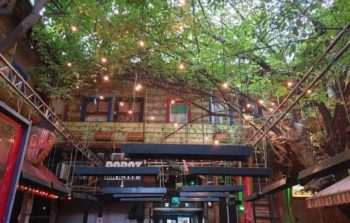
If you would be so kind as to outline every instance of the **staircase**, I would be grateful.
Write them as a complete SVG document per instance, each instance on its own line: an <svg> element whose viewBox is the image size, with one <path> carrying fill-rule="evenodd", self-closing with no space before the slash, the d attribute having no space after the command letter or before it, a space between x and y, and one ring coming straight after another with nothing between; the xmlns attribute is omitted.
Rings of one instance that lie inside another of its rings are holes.
<svg viewBox="0 0 350 223"><path fill-rule="evenodd" d="M255 223L279 223L277 211L277 207L274 207L273 202L271 195L267 195L260 199L252 202L254 218L255 219ZM267 181L263 178L260 179L260 183L258 178L254 178L253 180L253 184L254 192L258 192L260 187L261 188L267 186Z"/></svg>

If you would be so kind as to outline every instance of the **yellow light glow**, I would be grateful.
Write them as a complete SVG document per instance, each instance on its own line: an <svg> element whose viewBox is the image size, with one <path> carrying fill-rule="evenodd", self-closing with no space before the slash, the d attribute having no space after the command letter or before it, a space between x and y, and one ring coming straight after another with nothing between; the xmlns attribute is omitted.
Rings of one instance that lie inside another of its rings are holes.
<svg viewBox="0 0 350 223"><path fill-rule="evenodd" d="M101 62L104 63L108 62L107 61L107 59L103 57L102 59L101 57Z"/></svg>
<svg viewBox="0 0 350 223"><path fill-rule="evenodd" d="M79 29L74 25L73 25L70 27L72 32L75 32Z"/></svg>
<svg viewBox="0 0 350 223"><path fill-rule="evenodd" d="M262 100L259 100L259 104L263 105L264 104L264 100L260 99Z"/></svg>
<svg viewBox="0 0 350 223"><path fill-rule="evenodd" d="M307 94L311 94L312 92L312 90L308 89L307 92Z"/></svg>
<svg viewBox="0 0 350 223"><path fill-rule="evenodd" d="M110 80L108 79L110 78L106 75L102 78L106 81Z"/></svg>
<svg viewBox="0 0 350 223"><path fill-rule="evenodd" d="M251 108L252 105L248 103L246 106L247 108Z"/></svg>
<svg viewBox="0 0 350 223"><path fill-rule="evenodd" d="M76 89L79 89L79 86L76 86Z"/></svg>
<svg viewBox="0 0 350 223"><path fill-rule="evenodd" d="M290 81L288 81L287 84L288 87L292 87L293 85L294 84Z"/></svg>
<svg viewBox="0 0 350 223"><path fill-rule="evenodd" d="M129 110L128 113L131 114L134 112L131 110Z"/></svg>
<svg viewBox="0 0 350 223"><path fill-rule="evenodd" d="M72 67L72 63L68 62L67 65L68 67Z"/></svg>
<svg viewBox="0 0 350 223"><path fill-rule="evenodd" d="M175 100L171 100L171 104L175 104Z"/></svg>
<svg viewBox="0 0 350 223"><path fill-rule="evenodd" d="M222 84L222 87L225 89L229 88L228 87L228 83L226 82Z"/></svg>
<svg viewBox="0 0 350 223"><path fill-rule="evenodd" d="M155 120L155 118L156 117L152 116L151 115L150 120Z"/></svg>
<svg viewBox="0 0 350 223"><path fill-rule="evenodd" d="M102 100L104 99L104 96L102 96L98 97Z"/></svg>
<svg viewBox="0 0 350 223"><path fill-rule="evenodd" d="M218 140L214 140L214 144L217 145L219 145L219 141Z"/></svg>
<svg viewBox="0 0 350 223"><path fill-rule="evenodd" d="M140 47L144 47L145 46L145 42L142 40L141 39L138 43Z"/></svg>
<svg viewBox="0 0 350 223"><path fill-rule="evenodd" d="M119 102L120 107L121 106L124 106L124 102Z"/></svg>
<svg viewBox="0 0 350 223"><path fill-rule="evenodd" d="M141 84L138 84L135 86L135 90L138 91L142 89L142 85Z"/></svg>
<svg viewBox="0 0 350 223"><path fill-rule="evenodd" d="M185 65L182 63L181 62L178 66L178 67L180 70L184 70L185 69Z"/></svg>
<svg viewBox="0 0 350 223"><path fill-rule="evenodd" d="M177 128L178 127L178 123L174 123L174 127Z"/></svg>

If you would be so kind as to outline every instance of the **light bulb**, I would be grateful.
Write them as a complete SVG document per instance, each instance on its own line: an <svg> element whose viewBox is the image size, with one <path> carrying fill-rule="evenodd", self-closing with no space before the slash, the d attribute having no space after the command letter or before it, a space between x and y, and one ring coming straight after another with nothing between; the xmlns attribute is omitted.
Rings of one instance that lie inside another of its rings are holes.
<svg viewBox="0 0 350 223"><path fill-rule="evenodd" d="M312 92L312 90L308 89L307 92L307 94L311 94Z"/></svg>
<svg viewBox="0 0 350 223"><path fill-rule="evenodd" d="M217 145L219 145L219 141L218 140L214 140L214 144Z"/></svg>
<svg viewBox="0 0 350 223"><path fill-rule="evenodd" d="M136 91L138 91L142 89L142 85L141 84L137 84L135 88Z"/></svg>
<svg viewBox="0 0 350 223"><path fill-rule="evenodd" d="M104 96L102 96L98 97L102 100L104 99Z"/></svg>
<svg viewBox="0 0 350 223"><path fill-rule="evenodd" d="M171 100L171 104L175 104L175 100Z"/></svg>
<svg viewBox="0 0 350 223"><path fill-rule="evenodd" d="M77 84L76 89L79 89L79 86Z"/></svg>
<svg viewBox="0 0 350 223"><path fill-rule="evenodd" d="M142 40L141 39L138 43L140 47L144 47L145 46L145 42Z"/></svg>
<svg viewBox="0 0 350 223"><path fill-rule="evenodd" d="M76 32L78 30L76 26L74 25L73 25L70 27L72 32Z"/></svg>
<svg viewBox="0 0 350 223"><path fill-rule="evenodd" d="M260 99L262 100L259 100L259 104L263 105L264 104L264 100Z"/></svg>
<svg viewBox="0 0 350 223"><path fill-rule="evenodd" d="M251 108L251 104L248 103L246 106L247 108Z"/></svg>
<svg viewBox="0 0 350 223"><path fill-rule="evenodd" d="M131 114L133 113L132 110L129 110L128 113Z"/></svg>
<svg viewBox="0 0 350 223"><path fill-rule="evenodd" d="M185 69L185 65L182 63L180 63L178 67L180 70L184 70Z"/></svg>
<svg viewBox="0 0 350 223"><path fill-rule="evenodd" d="M124 106L124 102L120 101L122 102L119 102L119 104L120 106Z"/></svg>
<svg viewBox="0 0 350 223"><path fill-rule="evenodd" d="M106 75L102 78L106 81L110 80L108 79L110 78Z"/></svg>
<svg viewBox="0 0 350 223"><path fill-rule="evenodd" d="M102 59L101 57L101 62L104 63L108 62L107 61L107 60L104 56Z"/></svg>
<svg viewBox="0 0 350 223"><path fill-rule="evenodd" d="M68 67L72 67L72 63L70 62L68 62L67 65Z"/></svg>
<svg viewBox="0 0 350 223"><path fill-rule="evenodd" d="M178 128L176 127L178 127L178 123L174 123L174 127Z"/></svg>
<svg viewBox="0 0 350 223"><path fill-rule="evenodd" d="M98 81L95 79L92 81L95 83Z"/></svg>
<svg viewBox="0 0 350 223"><path fill-rule="evenodd" d="M228 83L226 82L224 83L222 84L224 85L222 85L224 89L227 89L228 87Z"/></svg>
<svg viewBox="0 0 350 223"><path fill-rule="evenodd" d="M155 118L156 117L152 116L151 115L150 120L155 120Z"/></svg>
<svg viewBox="0 0 350 223"><path fill-rule="evenodd" d="M293 85L294 84L290 81L288 81L287 84L288 87L292 87Z"/></svg>

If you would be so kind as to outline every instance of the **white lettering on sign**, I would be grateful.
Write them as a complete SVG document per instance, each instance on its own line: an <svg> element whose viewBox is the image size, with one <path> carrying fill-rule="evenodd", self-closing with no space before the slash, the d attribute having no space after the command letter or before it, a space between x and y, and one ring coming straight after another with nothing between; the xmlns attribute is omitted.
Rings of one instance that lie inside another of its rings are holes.
<svg viewBox="0 0 350 223"><path fill-rule="evenodd" d="M143 161L107 161L106 163L106 167L140 167L143 163Z"/></svg>
<svg viewBox="0 0 350 223"><path fill-rule="evenodd" d="M143 161L107 161L105 166L108 167L140 167L143 163ZM128 180L141 180L141 176L105 176L104 179L107 180L117 180L121 181Z"/></svg>

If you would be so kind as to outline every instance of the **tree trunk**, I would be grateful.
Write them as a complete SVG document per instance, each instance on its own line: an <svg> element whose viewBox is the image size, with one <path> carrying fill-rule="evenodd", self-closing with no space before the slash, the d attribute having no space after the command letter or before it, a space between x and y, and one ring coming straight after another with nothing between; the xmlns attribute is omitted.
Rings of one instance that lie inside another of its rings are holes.
<svg viewBox="0 0 350 223"><path fill-rule="evenodd" d="M4 53L16 44L18 40L24 36L27 32L38 20L41 17L39 13L44 7L48 1L49 0L37 0L33 8L31 13L22 21L18 24L16 28L9 32L7 36L4 40L0 42L0 53Z"/></svg>

